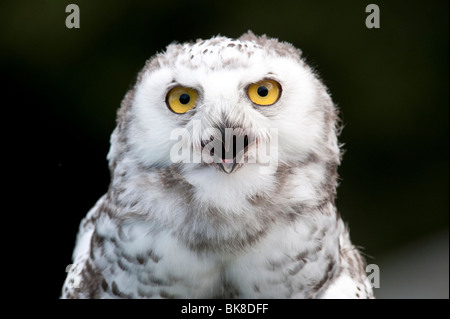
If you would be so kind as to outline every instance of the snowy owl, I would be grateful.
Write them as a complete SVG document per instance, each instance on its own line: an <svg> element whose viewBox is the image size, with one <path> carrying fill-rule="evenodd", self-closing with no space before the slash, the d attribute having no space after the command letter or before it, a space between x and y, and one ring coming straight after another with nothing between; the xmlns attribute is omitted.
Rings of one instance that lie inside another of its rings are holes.
<svg viewBox="0 0 450 319"><path fill-rule="evenodd" d="M117 115L117 125L111 136L111 147L107 157L111 174L111 182L106 194L100 198L81 223L71 264L62 291L62 298L373 298L372 288L364 270L364 260L349 238L349 233L336 208L334 199L337 185L337 168L340 162L340 150L337 138L337 111L326 88L312 69L302 58L301 51L290 44L248 32L236 40L221 36L184 44L174 43L147 61L134 86L125 96Z"/></svg>

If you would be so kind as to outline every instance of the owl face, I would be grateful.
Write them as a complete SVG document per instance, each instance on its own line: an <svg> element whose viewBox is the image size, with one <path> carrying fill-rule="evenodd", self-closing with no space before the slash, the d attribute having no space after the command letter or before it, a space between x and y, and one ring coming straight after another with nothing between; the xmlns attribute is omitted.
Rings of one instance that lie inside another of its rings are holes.
<svg viewBox="0 0 450 319"><path fill-rule="evenodd" d="M127 110L119 121L126 129L127 140L136 160L145 166L162 167L181 162L186 171L206 171L221 177L242 174L264 168L271 168L273 173L280 164L302 161L312 154L320 152L320 148L329 147L330 119L332 103L325 89L312 71L301 58L301 52L289 44L247 33L238 39L219 37L193 43L169 45L166 51L149 60L140 75Z"/></svg>

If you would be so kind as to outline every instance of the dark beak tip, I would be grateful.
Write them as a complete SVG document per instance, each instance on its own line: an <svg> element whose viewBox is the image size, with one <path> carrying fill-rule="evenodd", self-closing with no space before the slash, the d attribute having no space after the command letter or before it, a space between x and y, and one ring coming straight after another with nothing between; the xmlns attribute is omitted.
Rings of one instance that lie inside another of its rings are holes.
<svg viewBox="0 0 450 319"><path fill-rule="evenodd" d="M227 174L231 174L233 172L237 165L236 159L234 159L233 163L223 163L223 162L218 164L220 168L223 172Z"/></svg>

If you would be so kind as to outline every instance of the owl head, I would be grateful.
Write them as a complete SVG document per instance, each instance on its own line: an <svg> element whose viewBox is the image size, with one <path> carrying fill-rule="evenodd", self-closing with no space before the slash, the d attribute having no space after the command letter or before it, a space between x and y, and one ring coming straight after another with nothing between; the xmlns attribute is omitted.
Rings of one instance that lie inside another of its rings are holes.
<svg viewBox="0 0 450 319"><path fill-rule="evenodd" d="M248 32L236 40L220 36L185 44L170 44L165 51L149 59L140 73L134 87L126 96L118 113L118 125L112 136L112 146L108 156L112 170L118 161L126 159L137 163L143 167L164 167L179 163L184 171L193 174L201 173L208 180L216 178L222 180L241 178L257 174L276 174L280 167L288 167L314 158L335 163L339 162L339 151L336 135L336 110L326 89L315 73L303 60L301 52L290 44Z"/></svg>

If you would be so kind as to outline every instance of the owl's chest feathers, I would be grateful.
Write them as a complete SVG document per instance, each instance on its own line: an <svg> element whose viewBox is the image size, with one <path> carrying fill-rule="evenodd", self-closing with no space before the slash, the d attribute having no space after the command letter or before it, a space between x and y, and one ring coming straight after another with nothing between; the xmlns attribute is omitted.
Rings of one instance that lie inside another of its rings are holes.
<svg viewBox="0 0 450 319"><path fill-rule="evenodd" d="M339 251L339 235L343 230L341 223L332 218L323 215L314 220L307 218L299 218L290 224L276 223L263 235L251 243L241 246L218 247L219 243L226 246L225 242L217 242L217 247L192 247L176 234L165 229L157 229L145 222L140 223L129 221L117 226L117 232L106 235L106 231L117 222L106 217L100 218L93 236L91 261L99 271L94 277L100 278L98 287L103 293L112 297L152 297L199 298L222 297L263 298L315 297L321 293L340 270Z"/></svg>
<svg viewBox="0 0 450 319"><path fill-rule="evenodd" d="M334 206L329 196L312 192L314 182L306 180L300 188L290 182L289 175L295 181L295 176L286 172L269 181L277 187L262 187L251 194L225 190L222 195L228 197L223 203L228 206L218 205L205 191L186 181L176 168L172 167L138 179L125 179L120 182L121 188L112 186L101 209L92 241L91 261L94 269L98 269L96 277L101 290L107 295L119 297L250 297L313 297L319 294L339 271L339 236L344 230L343 224L337 217Z"/></svg>

